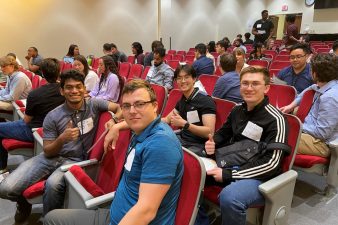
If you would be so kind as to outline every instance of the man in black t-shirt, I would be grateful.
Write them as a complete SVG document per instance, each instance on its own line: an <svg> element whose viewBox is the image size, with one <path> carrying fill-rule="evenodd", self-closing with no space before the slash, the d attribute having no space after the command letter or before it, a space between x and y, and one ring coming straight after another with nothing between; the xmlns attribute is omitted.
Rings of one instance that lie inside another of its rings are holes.
<svg viewBox="0 0 338 225"><path fill-rule="evenodd" d="M47 58L42 61L40 68L44 77L48 83L41 87L30 92L27 98L27 102L26 106L24 119L12 122L0 123L0 174L1 174L7 171L7 161L8 155L7 151L3 148L2 143L2 139L7 138L11 138L23 141L33 142L34 140L31 128L43 127L42 126L43 121L47 113L65 101L64 97L60 93L60 88L59 83L57 83L59 72L60 74L60 68L58 60L51 58Z"/></svg>
<svg viewBox="0 0 338 225"><path fill-rule="evenodd" d="M267 10L263 10L261 14L262 15L262 19L256 21L252 29L252 34L255 36L254 41L254 45L255 45L260 42L261 43L263 44L265 41L266 40L272 37L273 31L274 26L271 20L268 19L268 12Z"/></svg>

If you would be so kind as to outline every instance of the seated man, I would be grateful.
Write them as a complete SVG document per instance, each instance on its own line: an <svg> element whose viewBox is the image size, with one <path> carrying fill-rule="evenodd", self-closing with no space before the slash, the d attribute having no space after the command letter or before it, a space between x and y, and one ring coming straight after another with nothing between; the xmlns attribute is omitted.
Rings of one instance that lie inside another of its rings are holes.
<svg viewBox="0 0 338 225"><path fill-rule="evenodd" d="M117 62L126 62L128 61L127 58L126 54L123 52L118 50L117 46L113 43L111 43L111 50L112 54L116 56L117 60Z"/></svg>
<svg viewBox="0 0 338 225"><path fill-rule="evenodd" d="M38 53L38 51L36 47L31 47L28 49L28 53L25 57L27 61L27 69L32 72L36 74L41 76L42 75L40 69L40 63L41 63L43 58Z"/></svg>
<svg viewBox="0 0 338 225"><path fill-rule="evenodd" d="M330 53L332 53L336 55L337 57L338 55L338 40L337 40L333 43L332 48L330 51Z"/></svg>
<svg viewBox="0 0 338 225"><path fill-rule="evenodd" d="M338 58L332 54L317 54L311 61L312 74L313 78L316 83L306 89L289 105L280 109L287 114L292 111L297 106L298 106L305 92L310 89L315 90L314 101L310 110L303 124L303 132L299 143L297 152L298 154L313 155L323 157L327 157L330 155L330 151L327 145L330 142L338 138L338 114L336 113L338 110L338 103L337 99L338 93L338 73L337 75L338 68Z"/></svg>
<svg viewBox="0 0 338 225"><path fill-rule="evenodd" d="M180 143L169 126L165 125L157 115L157 105L155 92L147 82L140 80L132 80L125 85L122 94L122 110L125 121L135 134L131 141L123 173L110 209L86 210L56 210L49 213L45 218L45 225L68 224L90 225L94 224L103 225L109 224L113 225L120 224L174 224L176 208L180 191L180 186L183 173L183 156ZM164 159L166 163L161 163Z"/></svg>
<svg viewBox="0 0 338 225"><path fill-rule="evenodd" d="M255 42L251 39L250 38L251 34L248 32L244 34L245 39L244 44L244 45L247 44L252 44Z"/></svg>
<svg viewBox="0 0 338 225"><path fill-rule="evenodd" d="M58 60L51 58L47 58L42 61L41 66L41 70L44 75L44 78L47 80L48 84L44 85L39 88L32 91L28 94L26 107L25 112L24 119L12 122L0 123L0 174L1 174L7 171L7 164L8 152L3 148L2 143L2 139L7 138L11 138L23 141L33 142L34 138L32 132L32 128L36 128L41 127L44 119L48 112L55 108L61 104L65 101L64 97L60 93L60 86L57 82L60 72L60 68Z"/></svg>
<svg viewBox="0 0 338 225"><path fill-rule="evenodd" d="M240 82L238 73L235 71L236 69L237 60L235 55L230 53L226 53L221 56L220 65L220 69L223 74L217 81L214 88L213 93L212 95L215 97L232 101L238 103L242 102L242 98L240 94Z"/></svg>
<svg viewBox="0 0 338 225"><path fill-rule="evenodd" d="M12 111L13 109L12 101L14 101L27 98L28 93L31 91L32 85L30 80L23 72L19 71L19 66L15 58L11 56L6 56L0 59L0 65L3 75L7 76L7 80L6 87L0 91L0 110Z"/></svg>
<svg viewBox="0 0 338 225"><path fill-rule="evenodd" d="M213 60L207 57L206 58L207 49L205 44L201 43L195 46L195 56L196 60L192 65L194 68L197 74L197 77L202 74L211 74L211 76L214 72L214 64Z"/></svg>
<svg viewBox="0 0 338 225"><path fill-rule="evenodd" d="M174 73L172 69L168 64L164 63L165 49L163 48L158 48L154 50L153 55L153 61L154 65L150 68L145 80L149 82L150 83L157 84L163 86L167 88L167 90L171 90L173 87L173 81Z"/></svg>
<svg viewBox="0 0 338 225"><path fill-rule="evenodd" d="M164 48L164 47L161 41L156 40L152 42L151 48L152 52L151 52L145 56L144 60L144 64L145 68L147 66L153 66L154 64L154 54L155 49L160 48Z"/></svg>
<svg viewBox="0 0 338 225"><path fill-rule="evenodd" d="M180 140L182 145L200 156L205 156L204 146L210 133L214 133L216 116L216 107L212 98L203 92L200 92L198 88L194 88L194 84L196 81L196 73L192 66L188 65L184 65L176 69L174 78L176 79L179 88L183 95L180 101L176 104L175 109L164 118L162 118L162 121L182 129L177 135Z"/></svg>
<svg viewBox="0 0 338 225"><path fill-rule="evenodd" d="M265 144L276 143L284 147L287 143L287 136L288 127L286 119L284 119L283 114L274 107L270 105L268 99L265 95L269 89L270 76L267 70L263 68L248 67L241 72L240 79L241 85L240 90L244 103L233 108L225 124L206 142L205 147L207 154L211 155L215 154L215 149L220 147L247 139L267 143ZM267 180L278 175L281 171L281 163L284 155L283 150L276 148L266 151L262 154L256 155L254 160L237 167L215 168L206 172L218 182L225 186L219 196L222 218L222 224L227 224L246 225L246 211L250 205L255 205L264 204L264 198L258 190L258 186Z"/></svg>
<svg viewBox="0 0 338 225"><path fill-rule="evenodd" d="M294 45L290 48L290 59L291 65L283 69L278 73L277 77L286 82L288 85L296 87L297 93L301 93L306 88L313 84L312 76L311 75L310 66L307 62L308 57L311 52L309 46L306 44L299 43Z"/></svg>
<svg viewBox="0 0 338 225"><path fill-rule="evenodd" d="M216 45L216 52L220 55L217 58L216 66L220 66L220 59L222 55L226 53L228 46L227 42L226 42L222 40L221 40L217 42Z"/></svg>
<svg viewBox="0 0 338 225"><path fill-rule="evenodd" d="M43 147L44 152L24 162L0 183L0 197L17 202L17 210L15 216L15 222L24 222L30 214L31 210L31 205L22 197L22 192L28 187L44 178L48 177L45 186L45 191L43 197L43 215L54 209L63 207L66 186L63 174L59 168L60 166L86 159L87 151L92 144L95 133L95 127L97 127L99 112L108 110L117 113L117 117L121 115L121 110L118 104L99 99L92 99L84 100L84 94L86 91L84 84L84 78L83 74L75 70L69 70L61 75L60 92L66 99L65 103L59 106L47 114L43 123L44 138Z"/></svg>

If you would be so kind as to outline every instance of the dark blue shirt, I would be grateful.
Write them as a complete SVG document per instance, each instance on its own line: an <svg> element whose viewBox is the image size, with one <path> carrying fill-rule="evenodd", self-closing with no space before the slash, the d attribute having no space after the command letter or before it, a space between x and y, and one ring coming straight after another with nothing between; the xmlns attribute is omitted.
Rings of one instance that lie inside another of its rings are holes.
<svg viewBox="0 0 338 225"><path fill-rule="evenodd" d="M225 73L218 79L215 85L214 90L212 95L215 97L232 101L238 103L242 102L242 98L240 94L240 78L237 72L233 71L230 72L226 73Z"/></svg>
<svg viewBox="0 0 338 225"><path fill-rule="evenodd" d="M204 55L202 55L194 62L192 66L196 70L197 76L197 77L202 74L211 74L211 76L214 72L214 65L213 60L209 58Z"/></svg>
<svg viewBox="0 0 338 225"><path fill-rule="evenodd" d="M312 78L310 64L307 64L303 71L302 70L299 74L295 74L295 73L292 66L289 66L283 69L278 73L277 77L282 80L286 82L288 85L293 86L296 88L298 94L302 92L305 89L313 84L313 80Z"/></svg>

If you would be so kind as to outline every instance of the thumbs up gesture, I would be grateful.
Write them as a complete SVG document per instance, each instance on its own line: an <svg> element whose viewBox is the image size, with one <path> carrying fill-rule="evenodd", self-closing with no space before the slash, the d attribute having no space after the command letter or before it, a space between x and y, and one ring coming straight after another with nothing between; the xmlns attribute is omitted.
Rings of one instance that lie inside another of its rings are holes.
<svg viewBox="0 0 338 225"><path fill-rule="evenodd" d="M63 139L65 142L77 140L80 134L79 128L75 127L74 129L73 124L72 120L71 120L67 123L66 128L62 134L61 134Z"/></svg>
<svg viewBox="0 0 338 225"><path fill-rule="evenodd" d="M171 125L177 127L183 127L187 121L184 120L175 110L175 109L171 112L173 112L170 119Z"/></svg>
<svg viewBox="0 0 338 225"><path fill-rule="evenodd" d="M207 142L205 144L205 149L208 155L211 155L215 153L215 143L213 139L213 135L211 134L209 134L209 138Z"/></svg>

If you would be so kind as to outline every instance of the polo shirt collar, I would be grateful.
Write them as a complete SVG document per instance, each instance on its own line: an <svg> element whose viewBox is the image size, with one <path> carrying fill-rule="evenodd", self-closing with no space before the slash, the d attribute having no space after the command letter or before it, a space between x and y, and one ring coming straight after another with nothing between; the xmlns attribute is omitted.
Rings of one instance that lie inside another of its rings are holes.
<svg viewBox="0 0 338 225"><path fill-rule="evenodd" d="M79 110L75 110L71 108L67 105L67 103L66 101L63 105L63 108L66 114L69 115L73 115L75 111L77 111L81 112L85 111L85 106L89 103L85 102L87 100L84 100L82 105L80 109Z"/></svg>

